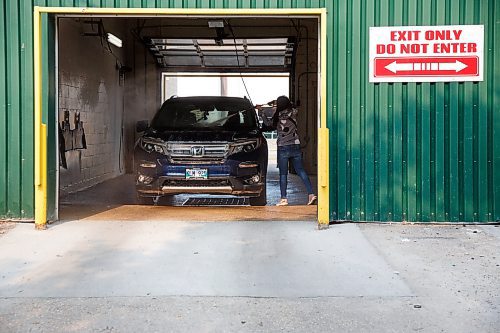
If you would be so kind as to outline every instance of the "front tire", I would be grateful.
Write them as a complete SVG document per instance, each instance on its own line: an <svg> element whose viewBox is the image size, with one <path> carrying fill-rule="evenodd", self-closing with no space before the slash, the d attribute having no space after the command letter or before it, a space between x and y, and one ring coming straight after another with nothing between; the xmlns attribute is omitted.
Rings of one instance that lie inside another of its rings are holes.
<svg viewBox="0 0 500 333"><path fill-rule="evenodd" d="M265 206L267 203L267 188L266 181L264 178L264 186L262 190L260 195L257 197L251 197L249 198L249 202L251 206Z"/></svg>
<svg viewBox="0 0 500 333"><path fill-rule="evenodd" d="M137 194L137 203L140 205L153 205L154 203L154 197L146 196L144 196Z"/></svg>

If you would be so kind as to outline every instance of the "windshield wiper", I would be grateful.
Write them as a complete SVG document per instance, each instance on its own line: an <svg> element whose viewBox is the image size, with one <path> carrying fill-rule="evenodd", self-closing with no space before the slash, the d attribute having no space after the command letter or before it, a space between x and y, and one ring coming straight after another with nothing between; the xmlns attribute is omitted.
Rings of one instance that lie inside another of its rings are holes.
<svg viewBox="0 0 500 333"><path fill-rule="evenodd" d="M204 127L208 125L222 125L222 123L233 117L237 115L240 115L242 112L249 111L249 109L244 109L220 119L213 121L214 122L199 124L202 125ZM197 123L194 123L196 124L192 124L196 127L203 127L201 126L197 126Z"/></svg>

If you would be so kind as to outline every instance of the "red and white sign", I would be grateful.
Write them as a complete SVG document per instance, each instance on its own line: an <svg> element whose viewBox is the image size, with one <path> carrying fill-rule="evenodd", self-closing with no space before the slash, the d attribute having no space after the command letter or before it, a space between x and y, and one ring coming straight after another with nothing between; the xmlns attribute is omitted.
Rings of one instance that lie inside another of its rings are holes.
<svg viewBox="0 0 500 333"><path fill-rule="evenodd" d="M369 70L370 82L440 82L463 81L483 81L483 59L484 25L461 25L459 26L417 26L395 27L370 27Z"/></svg>

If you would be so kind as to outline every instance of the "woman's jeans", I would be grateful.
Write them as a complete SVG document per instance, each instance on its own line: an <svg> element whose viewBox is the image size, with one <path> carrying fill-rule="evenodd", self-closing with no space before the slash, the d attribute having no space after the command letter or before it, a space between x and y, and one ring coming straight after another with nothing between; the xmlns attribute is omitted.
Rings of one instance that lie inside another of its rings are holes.
<svg viewBox="0 0 500 333"><path fill-rule="evenodd" d="M286 198L287 186L288 163L289 159L290 159L296 172L302 180L309 194L314 194L313 189L310 180L303 167L302 161L302 157L299 144L293 144L295 145L278 146L277 155L280 177L280 182L281 198Z"/></svg>

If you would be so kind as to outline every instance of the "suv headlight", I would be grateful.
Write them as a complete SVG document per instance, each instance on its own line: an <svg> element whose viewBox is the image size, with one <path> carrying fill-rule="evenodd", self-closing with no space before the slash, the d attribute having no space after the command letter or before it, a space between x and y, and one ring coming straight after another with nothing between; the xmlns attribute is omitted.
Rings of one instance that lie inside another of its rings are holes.
<svg viewBox="0 0 500 333"><path fill-rule="evenodd" d="M249 152L253 151L258 148L261 144L260 139L256 138L256 139L241 141L233 143L230 146L230 155L235 154L242 152Z"/></svg>
<svg viewBox="0 0 500 333"><path fill-rule="evenodd" d="M163 154L166 154L165 148L163 144L148 139L142 138L139 143L141 148L147 152L150 153L154 151L155 152Z"/></svg>

